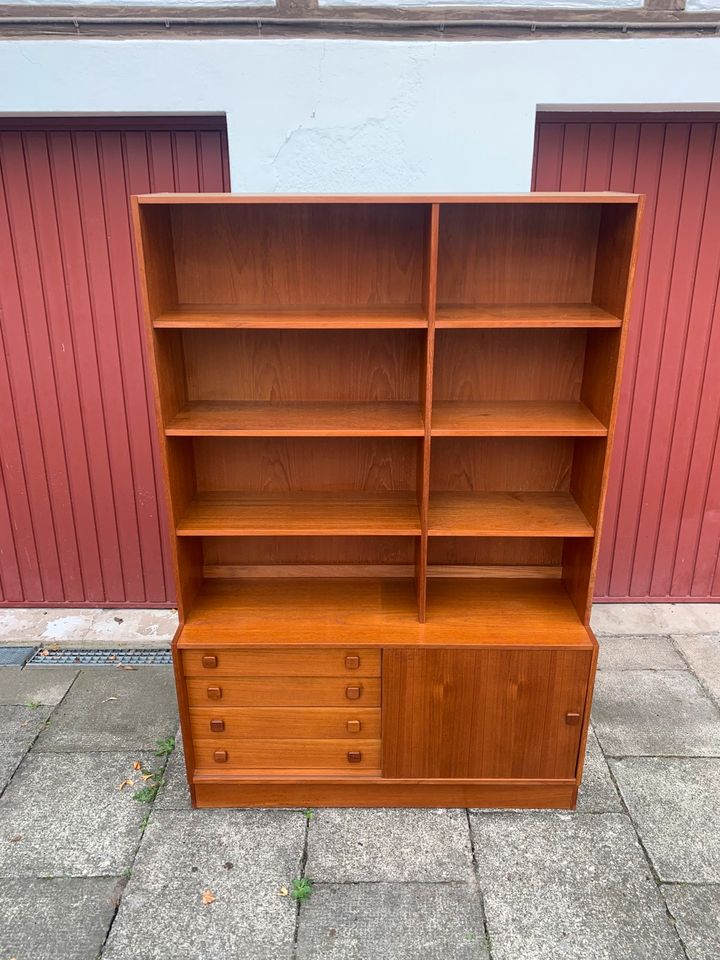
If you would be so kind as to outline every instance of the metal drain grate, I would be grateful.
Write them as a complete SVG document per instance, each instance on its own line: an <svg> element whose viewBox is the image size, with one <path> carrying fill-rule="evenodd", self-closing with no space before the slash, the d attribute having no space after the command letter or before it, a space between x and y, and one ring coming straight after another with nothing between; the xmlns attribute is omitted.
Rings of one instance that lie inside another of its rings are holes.
<svg viewBox="0 0 720 960"><path fill-rule="evenodd" d="M58 666L62 665L85 666L107 666L120 665L135 666L168 665L172 663L170 650L161 648L151 649L131 649L113 648L91 649L74 648L64 649L52 649L43 647L37 649L33 655L27 662L27 666Z"/></svg>
<svg viewBox="0 0 720 960"><path fill-rule="evenodd" d="M36 651L34 646L19 647L0 647L0 666L23 666L31 655Z"/></svg>

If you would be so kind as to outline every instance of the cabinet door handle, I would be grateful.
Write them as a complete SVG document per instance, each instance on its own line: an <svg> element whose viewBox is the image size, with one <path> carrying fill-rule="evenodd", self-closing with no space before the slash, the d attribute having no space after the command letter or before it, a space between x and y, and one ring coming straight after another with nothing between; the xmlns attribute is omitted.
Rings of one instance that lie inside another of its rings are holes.
<svg viewBox="0 0 720 960"><path fill-rule="evenodd" d="M225 728L225 724L223 719L210 719L210 730L216 733L223 732Z"/></svg>
<svg viewBox="0 0 720 960"><path fill-rule="evenodd" d="M566 724L571 725L579 725L581 717L580 713L574 712L568 712L565 717Z"/></svg>
<svg viewBox="0 0 720 960"><path fill-rule="evenodd" d="M359 751L348 751L347 756L348 762L353 763L357 763L361 762L362 758L362 753Z"/></svg>
<svg viewBox="0 0 720 960"><path fill-rule="evenodd" d="M347 699L352 700L356 700L360 698L362 690L361 686L346 686L346 695Z"/></svg>
<svg viewBox="0 0 720 960"><path fill-rule="evenodd" d="M358 669L360 666L360 657L356 655L345 656L345 665L347 669Z"/></svg>
<svg viewBox="0 0 720 960"><path fill-rule="evenodd" d="M228 758L227 751L223 750L216 750L213 755L215 762L222 763L227 762Z"/></svg>
<svg viewBox="0 0 720 960"><path fill-rule="evenodd" d="M359 733L361 729L361 722L358 720L348 720L346 724L347 732L353 734Z"/></svg>
<svg viewBox="0 0 720 960"><path fill-rule="evenodd" d="M207 686L207 695L209 699L213 699L217 700L222 698L222 688L219 686Z"/></svg>
<svg viewBox="0 0 720 960"><path fill-rule="evenodd" d="M212 655L204 655L202 658L202 666L207 669L212 669L217 667L218 661L216 656Z"/></svg>

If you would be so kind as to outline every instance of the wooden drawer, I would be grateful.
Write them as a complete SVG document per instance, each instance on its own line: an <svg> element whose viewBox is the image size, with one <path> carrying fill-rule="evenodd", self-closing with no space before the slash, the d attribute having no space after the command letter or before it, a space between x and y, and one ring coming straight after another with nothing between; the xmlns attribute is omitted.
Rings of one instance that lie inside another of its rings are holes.
<svg viewBox="0 0 720 960"><path fill-rule="evenodd" d="M220 702L217 708L197 707L190 710L192 734L195 739L212 738L216 740L256 738L309 739L380 739L380 710L376 708L326 707L226 707Z"/></svg>
<svg viewBox="0 0 720 960"><path fill-rule="evenodd" d="M351 704L357 706L380 707L380 679L360 677L347 678L343 677L261 677L231 678L219 677L190 677L186 679L186 684L190 706L206 706L219 705L231 707L256 706L347 706Z"/></svg>
<svg viewBox="0 0 720 960"><path fill-rule="evenodd" d="M193 742L196 767L205 770L221 771L230 769L277 770L339 771L344 774L363 773L380 773L380 740L284 739L207 740L201 739Z"/></svg>
<svg viewBox="0 0 720 960"><path fill-rule="evenodd" d="M257 677L266 676L285 677L289 676L328 677L352 676L379 677L381 673L381 650L362 648L279 648L272 650L266 648L248 649L231 649L213 648L185 650L181 651L184 676L209 676L213 675Z"/></svg>

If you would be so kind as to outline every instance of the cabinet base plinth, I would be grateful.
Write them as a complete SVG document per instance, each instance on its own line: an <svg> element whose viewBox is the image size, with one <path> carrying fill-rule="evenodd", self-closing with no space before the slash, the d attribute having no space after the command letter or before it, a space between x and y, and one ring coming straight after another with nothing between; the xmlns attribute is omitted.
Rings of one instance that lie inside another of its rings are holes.
<svg viewBox="0 0 720 960"><path fill-rule="evenodd" d="M445 807L574 809L577 797L577 784L573 781L552 782L542 781L447 781L353 780L326 780L291 782L286 780L200 781L196 779L193 785L194 805L200 808L225 807L417 807Z"/></svg>

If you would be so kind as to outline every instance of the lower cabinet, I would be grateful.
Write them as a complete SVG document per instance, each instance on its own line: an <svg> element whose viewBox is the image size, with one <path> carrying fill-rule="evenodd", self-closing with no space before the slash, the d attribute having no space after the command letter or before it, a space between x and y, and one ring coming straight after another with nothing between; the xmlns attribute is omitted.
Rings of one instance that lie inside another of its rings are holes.
<svg viewBox="0 0 720 960"><path fill-rule="evenodd" d="M592 663L592 650L524 649L385 649L383 657L383 773L385 778L500 779L573 779L576 772L587 690Z"/></svg>
<svg viewBox="0 0 720 960"><path fill-rule="evenodd" d="M266 777L313 782L323 778L353 779L360 786L362 778L386 787L387 793L348 793L340 801L413 803L413 780L445 781L423 796L429 802L471 804L475 795L448 794L448 781L571 781L575 779L594 649L476 647L465 648L388 647L374 650L308 647L271 651L264 649L206 649L183 651L185 706L184 726L195 774L240 782ZM540 797L539 802L550 806L555 800Z"/></svg>

